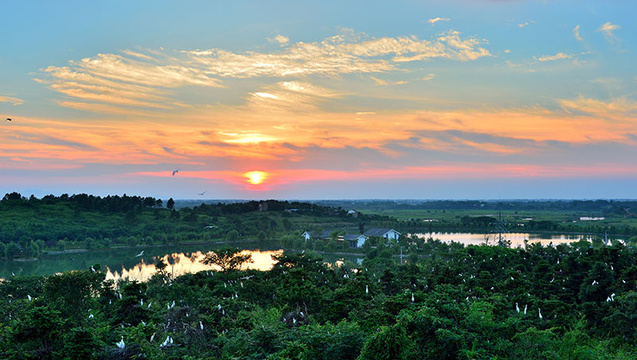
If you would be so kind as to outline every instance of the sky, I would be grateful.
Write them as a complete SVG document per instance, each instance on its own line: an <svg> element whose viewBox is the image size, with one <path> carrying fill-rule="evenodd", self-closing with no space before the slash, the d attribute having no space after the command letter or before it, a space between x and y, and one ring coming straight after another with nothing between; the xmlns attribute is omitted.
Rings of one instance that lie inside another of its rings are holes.
<svg viewBox="0 0 637 360"><path fill-rule="evenodd" d="M0 194L16 191L25 196L55 194L132 195L188 199L637 199L637 2L626 0L592 1L543 0L353 1L72 1L54 1L8 1L3 3L4 23L0 33Z"/></svg>

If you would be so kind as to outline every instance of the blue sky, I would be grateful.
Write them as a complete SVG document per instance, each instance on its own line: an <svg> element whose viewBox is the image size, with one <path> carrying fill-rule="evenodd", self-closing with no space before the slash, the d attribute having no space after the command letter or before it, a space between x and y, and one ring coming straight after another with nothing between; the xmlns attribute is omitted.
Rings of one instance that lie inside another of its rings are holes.
<svg viewBox="0 0 637 360"><path fill-rule="evenodd" d="M0 125L0 193L15 191L42 196L51 193L131 194L193 199L206 190L205 198L269 198L290 199L345 198L635 198L637 139L636 3L628 1L521 1L456 0L380 2L205 1L11 2L3 5L8 15L0 37L0 115L13 119Z"/></svg>

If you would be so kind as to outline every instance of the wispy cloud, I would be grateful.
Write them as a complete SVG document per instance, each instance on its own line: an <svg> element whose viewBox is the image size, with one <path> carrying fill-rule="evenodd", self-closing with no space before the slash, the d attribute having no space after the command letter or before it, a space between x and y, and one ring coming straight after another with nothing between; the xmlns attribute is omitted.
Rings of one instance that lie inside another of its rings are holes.
<svg viewBox="0 0 637 360"><path fill-rule="evenodd" d="M574 57L571 55L560 52L554 55L548 55L542 56L538 58L538 61L542 62L549 61L555 61L559 60L570 59Z"/></svg>
<svg viewBox="0 0 637 360"><path fill-rule="evenodd" d="M459 32L449 31L429 40L422 40L414 36L370 38L364 34L357 34L345 29L340 35L333 36L319 42L307 43L302 42L290 43L290 39L280 34L268 40L281 45L279 49L269 52L248 51L237 53L221 49L173 51L163 49L138 51L126 50L119 54L101 54L76 61L71 59L67 66L50 66L43 70L46 77L35 79L66 97L57 104L75 109L116 114L133 114L143 109L167 110L180 108L189 105L176 102L180 89L189 87L216 88L224 87L224 81L231 79L245 79L263 77L279 79L289 79L287 93L281 94L283 88L280 84L276 86L275 93L265 91L252 93L249 98L252 104L272 106L273 97L268 98L267 93L278 97L282 105L295 90L297 99L303 95L306 99L297 101L302 107L313 106L318 93L311 94L307 91L320 91L318 87L312 87L306 82L295 82L310 76L331 77L354 73L375 74L402 70L405 63L439 58L461 61L470 61L490 54L481 41L472 37L464 38ZM18 99L6 98L16 103ZM381 85L383 80L375 78Z"/></svg>
<svg viewBox="0 0 637 360"><path fill-rule="evenodd" d="M346 94L323 87L317 86L306 82L292 81L284 81L264 88L259 91L251 93L248 99L248 106L259 111L275 111L298 112L317 111L317 105L329 99L335 99L343 97Z"/></svg>
<svg viewBox="0 0 637 360"><path fill-rule="evenodd" d="M440 21L450 21L450 18L445 18L437 17L435 18L429 19L428 21L432 26L436 23Z"/></svg>
<svg viewBox="0 0 637 360"><path fill-rule="evenodd" d="M573 28L573 32L575 39L579 41L583 41L584 39L581 37L580 32L580 25L578 25Z"/></svg>
<svg viewBox="0 0 637 360"><path fill-rule="evenodd" d="M602 32L607 41L614 43L617 39L614 34L613 32L616 30L621 29L621 26L613 24L612 25L609 21L601 26L600 27L597 31Z"/></svg>
<svg viewBox="0 0 637 360"><path fill-rule="evenodd" d="M524 23L519 23L518 26L519 28L523 28L532 24L535 24L536 22L532 20L530 21L528 21Z"/></svg>
<svg viewBox="0 0 637 360"><path fill-rule="evenodd" d="M88 108L91 103L109 105L113 111L122 113L132 109L171 109L183 106L172 99L180 88L194 86L206 88L223 88L225 79L245 79L263 77L283 79L303 79L309 76L326 76L331 77L354 73L372 74L403 70L404 63L440 58L452 60L468 61L492 55L483 45L483 41L472 37L463 37L458 31L448 31L430 40L422 40L414 36L370 38L364 34L356 34L346 29L342 34L331 37L319 42L307 43L302 42L290 43L289 38L280 35L268 40L282 45L279 49L269 52L248 51L240 53L219 49L177 51L157 50L135 51L127 50L119 54L101 54L77 61L71 60L67 66L50 66L44 69L45 78L36 80L46 84L69 99L58 103L75 108Z"/></svg>
<svg viewBox="0 0 637 360"><path fill-rule="evenodd" d="M567 111L575 113L580 113L611 121L615 124L622 124L632 125L637 119L637 102L624 97L615 98L609 101L603 101L582 96L575 99L562 99L557 102Z"/></svg>
<svg viewBox="0 0 637 360"><path fill-rule="evenodd" d="M21 105L24 103L21 99L13 97L5 96L0 95L0 102L4 102L11 103L14 105Z"/></svg>
<svg viewBox="0 0 637 360"><path fill-rule="evenodd" d="M220 77L245 78L265 76L284 77L304 75L332 75L356 73L375 73L396 70L396 65L392 63L440 58L459 60L470 60L490 55L489 51L482 47L482 42L474 38L461 39L459 32L450 31L431 41L421 40L414 36L408 37L384 38L361 40L356 36L337 35L321 42L307 43L300 42L292 45L280 52L268 53L247 52L242 55L218 49L214 49L204 52L187 52L193 62L202 66L210 73Z"/></svg>
<svg viewBox="0 0 637 360"><path fill-rule="evenodd" d="M289 43L289 37L285 36L278 34L280 35L277 35L273 38L269 38L268 41L275 43L277 43L283 45Z"/></svg>

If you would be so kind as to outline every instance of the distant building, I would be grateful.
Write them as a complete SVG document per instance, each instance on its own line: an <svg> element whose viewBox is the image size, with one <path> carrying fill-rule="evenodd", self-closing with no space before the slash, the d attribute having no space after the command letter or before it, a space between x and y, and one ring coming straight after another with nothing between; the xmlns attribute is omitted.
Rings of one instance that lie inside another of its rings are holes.
<svg viewBox="0 0 637 360"><path fill-rule="evenodd" d="M600 221L605 220L605 217L579 217L580 221Z"/></svg>
<svg viewBox="0 0 637 360"><path fill-rule="evenodd" d="M371 228L366 231L365 231L364 235L368 237L374 236L377 237L381 237L385 239L392 240L397 240L401 234L397 231L393 229L385 228Z"/></svg>
<svg viewBox="0 0 637 360"><path fill-rule="evenodd" d="M343 236L343 240L349 243L349 247L352 248L359 248L363 246L368 238L366 235L362 234L347 234Z"/></svg>
<svg viewBox="0 0 637 360"><path fill-rule="evenodd" d="M312 239L316 240L318 239L325 240L329 240L332 238L331 236L334 231L326 231L314 232L306 231L301 234L301 235L305 240L306 241ZM341 237L338 238L341 239Z"/></svg>

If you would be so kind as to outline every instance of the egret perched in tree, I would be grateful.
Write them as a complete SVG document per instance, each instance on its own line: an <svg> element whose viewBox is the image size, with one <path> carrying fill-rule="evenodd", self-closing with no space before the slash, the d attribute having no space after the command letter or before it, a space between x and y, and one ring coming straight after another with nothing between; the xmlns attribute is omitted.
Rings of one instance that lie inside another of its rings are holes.
<svg viewBox="0 0 637 360"><path fill-rule="evenodd" d="M538 309L538 313L539 319L543 319L543 317L541 313L541 309L539 307Z"/></svg>
<svg viewBox="0 0 637 360"><path fill-rule="evenodd" d="M162 343L160 347L165 347L170 343L172 343L172 340L170 336L167 336L167 337L163 343Z"/></svg>
<svg viewBox="0 0 637 360"><path fill-rule="evenodd" d="M119 349L123 349L125 348L125 344L123 338L123 336L122 336L120 341L117 343L116 344Z"/></svg>
<svg viewBox="0 0 637 360"><path fill-rule="evenodd" d="M520 309L517 302L516 303L516 310L518 314L520 311Z"/></svg>

